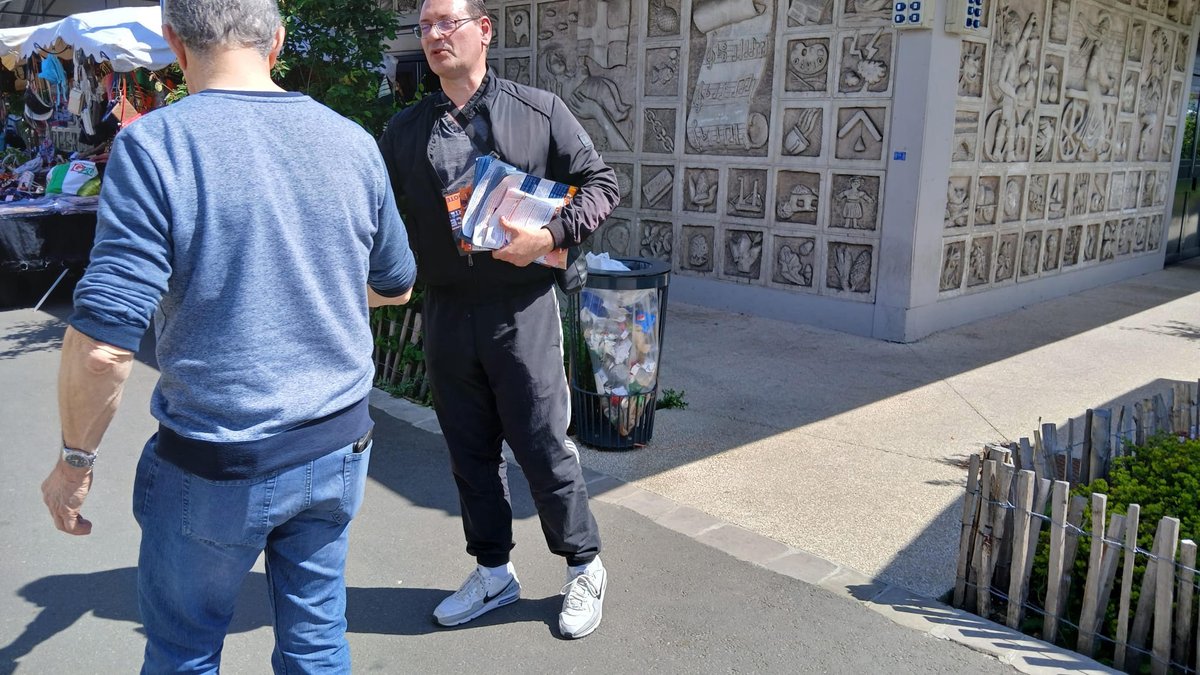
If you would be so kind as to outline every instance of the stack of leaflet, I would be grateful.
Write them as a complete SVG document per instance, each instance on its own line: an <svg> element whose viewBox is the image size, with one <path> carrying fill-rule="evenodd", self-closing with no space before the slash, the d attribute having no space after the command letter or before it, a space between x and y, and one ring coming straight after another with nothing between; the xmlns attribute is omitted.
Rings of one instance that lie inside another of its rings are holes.
<svg viewBox="0 0 1200 675"><path fill-rule="evenodd" d="M461 213L461 226L456 228L463 251L494 250L504 247L511 239L499 220L504 216L511 226L535 229L545 227L576 193L576 188L562 183L528 174L492 156L484 156L476 160L474 180L466 207ZM558 249L535 261L541 264L562 269L566 267L566 249Z"/></svg>

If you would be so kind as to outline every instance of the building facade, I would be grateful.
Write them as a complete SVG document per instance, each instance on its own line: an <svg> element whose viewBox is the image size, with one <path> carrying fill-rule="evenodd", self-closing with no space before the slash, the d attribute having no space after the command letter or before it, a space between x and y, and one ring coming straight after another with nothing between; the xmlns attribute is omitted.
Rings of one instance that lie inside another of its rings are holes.
<svg viewBox="0 0 1200 675"><path fill-rule="evenodd" d="M672 298L807 323L902 342L1033 302L1158 269L1164 262L1176 174L1185 129L1194 134L1192 75L1196 38L1191 0L984 0L978 28L964 35L944 29L945 16L965 13L957 6L925 0L934 27L914 30L893 28L893 0L528 0L490 4L498 31L489 58L504 77L553 91L574 111L619 177L621 204L587 246L615 254L659 258L673 265ZM403 21L416 23L416 0L397 0ZM396 44L397 52L420 50L415 40Z"/></svg>

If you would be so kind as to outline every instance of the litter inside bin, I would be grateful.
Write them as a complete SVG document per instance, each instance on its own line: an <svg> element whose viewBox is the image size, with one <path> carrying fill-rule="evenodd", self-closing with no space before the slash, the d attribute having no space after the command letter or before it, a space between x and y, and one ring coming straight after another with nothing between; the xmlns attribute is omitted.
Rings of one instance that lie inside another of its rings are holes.
<svg viewBox="0 0 1200 675"><path fill-rule="evenodd" d="M649 396L655 388L659 355L657 335L659 312L659 297L656 289L616 290L584 288L580 298L580 324L584 341L589 353L597 393L608 395L599 397L603 415L614 425L621 436L627 436L634 430L653 397Z"/></svg>

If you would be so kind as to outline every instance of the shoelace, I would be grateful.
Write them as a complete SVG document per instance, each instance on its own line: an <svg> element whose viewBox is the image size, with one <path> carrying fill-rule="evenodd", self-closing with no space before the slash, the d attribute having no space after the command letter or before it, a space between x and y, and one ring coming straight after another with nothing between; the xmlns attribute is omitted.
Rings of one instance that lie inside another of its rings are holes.
<svg viewBox="0 0 1200 675"><path fill-rule="evenodd" d="M573 579L564 586L561 593L567 595L566 606L570 609L582 609L585 599L594 599L599 597L599 589L596 583L589 574L584 573L578 576Z"/></svg>
<svg viewBox="0 0 1200 675"><path fill-rule="evenodd" d="M486 595L486 582L476 568L468 577L461 587L454 595L460 599L472 601L477 598Z"/></svg>

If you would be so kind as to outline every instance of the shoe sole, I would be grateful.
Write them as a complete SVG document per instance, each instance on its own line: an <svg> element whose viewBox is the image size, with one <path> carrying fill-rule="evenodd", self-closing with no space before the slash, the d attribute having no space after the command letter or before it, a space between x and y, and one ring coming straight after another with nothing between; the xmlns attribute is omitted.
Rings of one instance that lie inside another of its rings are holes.
<svg viewBox="0 0 1200 675"><path fill-rule="evenodd" d="M444 627L451 627L461 625L470 621L490 611L515 602L520 599L520 587L518 584L515 593L509 596L502 595L483 605L476 611L463 617L444 620L435 616L434 619L437 624Z"/></svg>
<svg viewBox="0 0 1200 675"><path fill-rule="evenodd" d="M601 588L599 599L601 604L600 610L597 613L594 620L575 633L570 633L563 629L561 622L559 628L564 637L568 639L580 639L589 635L597 629L601 622L602 616L603 598L605 594L607 585L607 573Z"/></svg>

